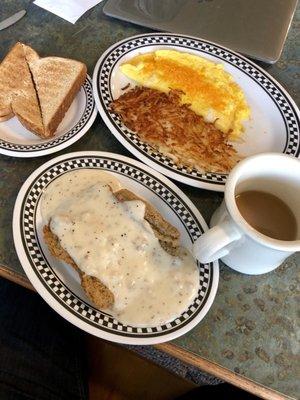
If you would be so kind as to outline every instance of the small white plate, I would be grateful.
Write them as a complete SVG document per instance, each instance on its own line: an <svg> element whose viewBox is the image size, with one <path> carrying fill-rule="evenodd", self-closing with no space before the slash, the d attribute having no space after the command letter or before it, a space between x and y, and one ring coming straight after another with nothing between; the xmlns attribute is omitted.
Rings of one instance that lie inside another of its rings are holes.
<svg viewBox="0 0 300 400"><path fill-rule="evenodd" d="M76 142L86 133L93 123L97 114L93 96L91 78L87 77L86 81L79 91L62 121L58 127L54 137L50 139L43 139L37 136L25 128L16 117L4 122L0 122L0 154L16 157L23 157L21 158L44 156L56 152L65 148Z"/></svg>
<svg viewBox="0 0 300 400"><path fill-rule="evenodd" d="M186 333L202 320L212 305L217 290L219 277L219 269L218 262L207 264L198 264L199 270L199 290L197 296L187 310L174 320L161 326L145 327L126 326L108 314L98 310L90 303L80 285L78 274L69 266L51 256L44 242L42 233L43 223L40 208L40 201L43 192L48 185L59 176L72 170L86 168L103 170L116 176L123 186L143 197L157 209L163 217L176 227L180 232L181 244L190 249L195 240L207 229L207 225L197 209L182 191L166 178L138 161L112 153L96 152L91 151L65 154L49 161L32 173L23 185L18 195L15 205L13 219L13 233L15 247L20 261L29 279L37 291L51 307L63 317L78 327L101 338L120 343L133 344L153 344L171 340Z"/></svg>
<svg viewBox="0 0 300 400"><path fill-rule="evenodd" d="M119 66L127 60L141 53L151 52L161 49L171 48L183 52L194 54L222 64L226 71L230 73L243 90L251 110L251 120L245 123L245 133L243 139L243 143L235 146L239 154L244 157L264 152L272 152L285 153L299 158L300 146L299 111L291 98L279 83L261 68L246 58L228 49L210 42L187 36L165 33L150 33L129 38L117 43L109 48L99 59L94 70L93 79L93 87L96 104L101 116L108 127L118 140L139 159L155 169L169 177L190 185L210 190L223 191L228 174L204 173L198 170L190 171L186 168L175 165L173 161L140 140L135 133L127 129L116 114L109 112L108 108L111 101L119 97L123 87L132 82L120 72Z"/></svg>

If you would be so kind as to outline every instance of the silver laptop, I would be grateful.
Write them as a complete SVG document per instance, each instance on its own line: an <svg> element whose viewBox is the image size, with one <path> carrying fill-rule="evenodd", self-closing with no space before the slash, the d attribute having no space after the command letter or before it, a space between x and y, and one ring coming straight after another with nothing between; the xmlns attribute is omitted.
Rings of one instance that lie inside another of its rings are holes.
<svg viewBox="0 0 300 400"><path fill-rule="evenodd" d="M279 58L297 5L297 0L108 0L103 10L106 15L158 30L185 34L212 41L223 45L253 58L274 64Z"/></svg>

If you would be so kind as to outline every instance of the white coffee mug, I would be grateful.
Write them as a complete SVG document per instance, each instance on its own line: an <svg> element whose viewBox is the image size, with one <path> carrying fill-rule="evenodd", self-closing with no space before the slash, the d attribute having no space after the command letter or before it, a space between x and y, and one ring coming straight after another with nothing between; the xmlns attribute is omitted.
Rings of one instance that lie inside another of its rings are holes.
<svg viewBox="0 0 300 400"><path fill-rule="evenodd" d="M229 174L225 187L225 194L223 202L213 215L210 224L212 228L207 231L195 242L193 250L195 256L200 262L205 263L220 259L231 268L242 273L255 275L266 273L275 269L290 255L300 250L300 160L287 155L274 153L264 153L247 158L237 164ZM262 234L249 225L240 213L236 203L235 196L247 190L256 190L270 193L278 197L288 205L295 216L297 223L297 235L296 240L290 241L277 240Z"/></svg>

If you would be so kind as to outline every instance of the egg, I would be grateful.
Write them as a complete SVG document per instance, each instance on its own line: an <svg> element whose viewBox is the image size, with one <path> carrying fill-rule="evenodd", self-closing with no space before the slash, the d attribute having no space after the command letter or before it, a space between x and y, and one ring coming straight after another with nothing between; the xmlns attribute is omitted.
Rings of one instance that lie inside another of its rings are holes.
<svg viewBox="0 0 300 400"><path fill-rule="evenodd" d="M172 50L157 50L157 51L138 55L120 66L120 69L122 73L140 85L167 93L172 89L182 90L181 101L182 104L189 104L192 110L197 114L203 117L206 122L210 122L223 132L228 134L230 139L235 140L241 136L244 129L243 124L250 116L250 110L242 90L229 73L225 71L223 65L195 55L183 52Z"/></svg>

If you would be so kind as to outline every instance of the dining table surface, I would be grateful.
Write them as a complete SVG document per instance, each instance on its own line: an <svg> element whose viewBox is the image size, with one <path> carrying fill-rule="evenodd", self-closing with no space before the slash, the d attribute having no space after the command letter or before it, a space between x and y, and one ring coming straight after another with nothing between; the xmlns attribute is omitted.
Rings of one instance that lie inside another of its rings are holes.
<svg viewBox="0 0 300 400"><path fill-rule="evenodd" d="M159 349L218 377L267 399L298 398L300 393L299 322L299 306L300 254L295 253L273 272L258 276L244 275L234 271L220 262L220 277L218 291L211 309L202 321L189 332L171 342L157 345ZM141 33L151 32L149 29L107 17L102 10L104 1L85 13L74 25L48 12L28 1L1 0L0 9L0 21L25 7L27 14L19 22L0 32L0 60L4 57L10 47L19 40L30 45L41 55L53 55L77 59L85 63L91 77L97 60L108 47L120 40ZM22 184L33 171L51 158L70 152L90 150L97 151L107 151L135 158L112 134L98 115L93 125L85 136L74 144L60 152L42 157L30 158L17 158L0 155L0 275L28 287L31 287L15 251L12 233L12 217L15 200ZM288 91L298 105L299 103L299 42L300 8L298 7L279 61L274 65L259 64L265 69ZM178 186L194 203L208 223L213 212L220 204L224 194L192 187L176 182Z"/></svg>

